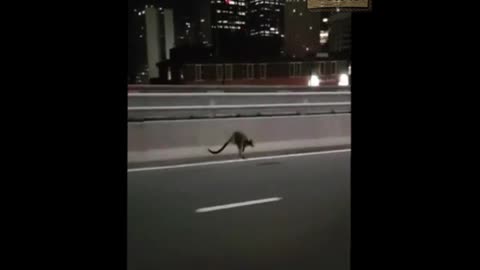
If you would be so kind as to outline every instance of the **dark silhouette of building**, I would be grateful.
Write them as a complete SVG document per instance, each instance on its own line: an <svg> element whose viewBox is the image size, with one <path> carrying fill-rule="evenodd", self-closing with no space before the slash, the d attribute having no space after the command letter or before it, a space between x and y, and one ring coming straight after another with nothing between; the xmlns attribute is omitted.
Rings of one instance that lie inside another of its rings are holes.
<svg viewBox="0 0 480 270"><path fill-rule="evenodd" d="M248 7L248 28L249 36L256 37L281 37L284 33L284 19L283 14L284 12L285 0L274 0L270 1L256 0L249 0Z"/></svg>
<svg viewBox="0 0 480 270"><path fill-rule="evenodd" d="M176 46L212 46L212 40L210 6L210 0L195 0L188 3L183 2L184 6L180 8L175 9L174 15L175 19Z"/></svg>
<svg viewBox="0 0 480 270"><path fill-rule="evenodd" d="M330 53L340 59L349 59L351 55L351 23L352 25L351 17L351 13L344 12L334 14L330 17L329 48Z"/></svg>
<svg viewBox="0 0 480 270"><path fill-rule="evenodd" d="M249 0L248 5L248 13L247 15L248 21L247 25L249 38L250 47L252 48L252 56L256 58L266 59L277 58L281 56L284 32L284 12L285 0L273 0L269 1L259 0Z"/></svg>
<svg viewBox="0 0 480 270"><path fill-rule="evenodd" d="M217 57L232 58L238 58L243 56L246 48L245 45L247 41L247 0L211 0L210 3L211 25L212 31L212 38L216 54Z"/></svg>
<svg viewBox="0 0 480 270"><path fill-rule="evenodd" d="M329 44L328 46L329 36L330 22L329 18L332 13L331 11L323 12L314 12L308 9L306 1L286 0L285 11L285 26L284 47L286 54L290 57L297 59L311 58L319 54L327 54L329 51Z"/></svg>

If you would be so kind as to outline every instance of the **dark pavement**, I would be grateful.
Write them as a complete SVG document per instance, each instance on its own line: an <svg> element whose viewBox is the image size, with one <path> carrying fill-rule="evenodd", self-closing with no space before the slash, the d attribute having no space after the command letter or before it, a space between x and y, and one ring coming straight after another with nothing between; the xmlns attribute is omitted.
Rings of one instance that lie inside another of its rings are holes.
<svg viewBox="0 0 480 270"><path fill-rule="evenodd" d="M167 269L310 269L349 270L350 252L350 152L258 161L252 161L196 167L128 173L128 270ZM280 201L204 213L195 213L196 209L207 207L268 198L281 197Z"/></svg>

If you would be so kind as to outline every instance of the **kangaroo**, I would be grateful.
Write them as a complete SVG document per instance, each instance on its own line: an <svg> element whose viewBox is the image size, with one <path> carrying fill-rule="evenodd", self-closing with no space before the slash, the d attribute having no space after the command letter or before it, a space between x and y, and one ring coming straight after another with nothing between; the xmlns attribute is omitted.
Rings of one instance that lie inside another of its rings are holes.
<svg viewBox="0 0 480 270"><path fill-rule="evenodd" d="M209 152L213 154L218 154L224 150L229 143L233 143L237 146L238 150L239 157L245 159L243 152L245 151L245 147L248 146L254 147L254 145L253 140L249 139L248 138L244 133L237 131L235 131L232 135L227 141L219 150L215 151L208 149Z"/></svg>

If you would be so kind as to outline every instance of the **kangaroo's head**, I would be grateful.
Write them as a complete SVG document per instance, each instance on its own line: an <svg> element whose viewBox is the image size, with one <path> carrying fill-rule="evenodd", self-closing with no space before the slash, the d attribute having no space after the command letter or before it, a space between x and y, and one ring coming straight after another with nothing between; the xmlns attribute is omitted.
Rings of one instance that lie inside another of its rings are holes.
<svg viewBox="0 0 480 270"><path fill-rule="evenodd" d="M254 147L254 143L252 139L248 139L250 140L247 140L247 145L253 147Z"/></svg>

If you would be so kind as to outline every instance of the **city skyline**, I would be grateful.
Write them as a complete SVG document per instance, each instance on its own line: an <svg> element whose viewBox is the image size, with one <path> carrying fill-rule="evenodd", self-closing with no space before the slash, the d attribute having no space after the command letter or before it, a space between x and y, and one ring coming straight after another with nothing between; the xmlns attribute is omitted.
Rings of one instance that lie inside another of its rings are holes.
<svg viewBox="0 0 480 270"><path fill-rule="evenodd" d="M351 21L349 13L328 12L309 12L306 0L237 0L179 0L173 1L129 0L129 81L146 82L148 72L146 52L145 25L144 11L146 7L155 7L161 15L167 9L173 9L174 27L174 48L185 47L202 47L215 49L212 57L224 59L243 58L250 61L254 59L261 60L283 58L302 59L322 56L324 57L330 53L346 54L348 56L351 45L349 30Z"/></svg>

